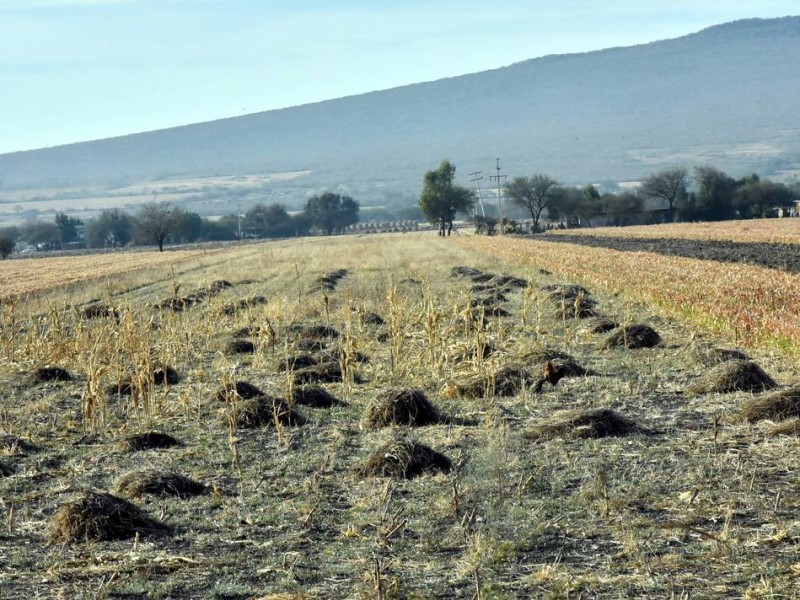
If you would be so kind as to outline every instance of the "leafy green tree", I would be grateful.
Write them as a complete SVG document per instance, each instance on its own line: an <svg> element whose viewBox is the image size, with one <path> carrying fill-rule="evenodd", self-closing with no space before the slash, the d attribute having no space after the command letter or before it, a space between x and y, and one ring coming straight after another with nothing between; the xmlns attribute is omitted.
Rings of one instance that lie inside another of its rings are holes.
<svg viewBox="0 0 800 600"><path fill-rule="evenodd" d="M558 199L559 191L559 184L555 179L543 174L536 174L529 177L515 177L505 187L506 196L511 204L529 211L533 224L533 230L537 232L540 228L539 224L542 213Z"/></svg>
<svg viewBox="0 0 800 600"><path fill-rule="evenodd" d="M55 219L55 223L59 231L59 238L62 245L77 241L79 238L79 228L83 226L84 224L82 220L77 218L71 217L64 213L57 213Z"/></svg>
<svg viewBox="0 0 800 600"><path fill-rule="evenodd" d="M586 189L580 189L573 187L562 187L558 188L554 199L548 207L548 218L553 221L560 220L579 223L583 219L585 219L603 212L603 207L601 202L595 198L591 192L587 193Z"/></svg>
<svg viewBox="0 0 800 600"><path fill-rule="evenodd" d="M128 244L131 240L133 225L131 217L125 212L119 209L109 209L103 211L96 217L88 221L85 226L84 233L87 246L92 248L115 247L122 247Z"/></svg>
<svg viewBox="0 0 800 600"><path fill-rule="evenodd" d="M253 232L257 237L270 238L286 237L294 234L294 224L291 217L283 205L275 204L267 205L259 204L250 209L245 215L243 225L248 232Z"/></svg>
<svg viewBox="0 0 800 600"><path fill-rule="evenodd" d="M134 221L135 230L141 243L152 243L158 246L159 252L163 252L163 246L167 239L174 230L175 226L175 216L169 203L164 203L149 202L142 205L137 212Z"/></svg>
<svg viewBox="0 0 800 600"><path fill-rule="evenodd" d="M426 172L424 176L423 187L419 200L419 206L426 217L431 223L439 226L439 235L444 236L446 231L449 236L455 215L460 212L467 212L474 205L474 193L468 189L453 183L456 167L447 160L443 160L437 169Z"/></svg>
<svg viewBox="0 0 800 600"><path fill-rule="evenodd" d="M735 205L737 186L737 182L732 178L720 170L713 167L705 166L695 168L694 179L698 187L695 202L695 218L700 220L713 221L731 219L735 217Z"/></svg>
<svg viewBox="0 0 800 600"><path fill-rule="evenodd" d="M11 239L7 237L0 237L0 257L4 260L12 253L15 247L15 242Z"/></svg>
<svg viewBox="0 0 800 600"><path fill-rule="evenodd" d="M312 225L321 230L327 235L331 235L347 226L358 222L360 206L354 199L348 196L343 196L329 192L327 192L309 197L304 210Z"/></svg>
<svg viewBox="0 0 800 600"><path fill-rule="evenodd" d="M676 204L687 195L688 175L688 170L683 167L675 167L651 175L645 179L639 189L639 193L648 198L658 199L666 202L668 206L669 216L670 221L674 221Z"/></svg>

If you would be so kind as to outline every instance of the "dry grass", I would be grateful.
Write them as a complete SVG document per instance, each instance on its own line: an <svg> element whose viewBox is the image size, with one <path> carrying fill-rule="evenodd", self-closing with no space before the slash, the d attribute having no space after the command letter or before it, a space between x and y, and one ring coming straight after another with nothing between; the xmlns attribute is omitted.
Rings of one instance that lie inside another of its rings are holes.
<svg viewBox="0 0 800 600"><path fill-rule="evenodd" d="M110 277L123 273L129 274L133 271L145 271L153 267L178 264L202 256L213 255L221 250L209 250L195 249L160 253L156 251L129 251L110 254L96 254L83 256L52 258L40 258L5 261L0 262L0 301L54 288L60 288L91 280Z"/></svg>
<svg viewBox="0 0 800 600"><path fill-rule="evenodd" d="M800 533L800 501L790 492L797 469L796 428L771 436L770 427L726 418L753 395L745 391L692 397L681 392L701 371L696 348L741 347L779 381L797 381L797 362L789 356L721 337L648 302L640 287L670 278L641 256L638 279L624 279L627 266L619 264L619 293L578 271L595 269L594 256L581 248L581 261L526 250L527 242L501 241L514 251L505 259L482 251L485 239L414 234L282 241L239 247L221 253L94 281L1 305L0 321L0 425L6 444L0 447L0 498L5 517L0 552L5 559L0 579L3 598L312 598L749 597L790 596L796 579L790 560ZM144 526L127 528L124 540L99 540L91 526L55 538L75 543L54 544L48 526L75 490L112 491L118 474L143 471L190 474L207 486L208 493L190 497L143 495ZM666 342L646 351L608 352L580 320L557 317L545 286L587 286L602 313L617 323L651 323ZM432 404L433 423L422 428L396 424L393 401L386 427L360 427L385 390L420 391ZM506 367L521 367L535 385L549 362L603 376L566 377L537 395L524 383L502 396L485 388ZM302 387L279 363L302 352L318 353L324 345L342 380ZM209 289L222 278L232 283L183 311L153 310L155 303ZM481 320L470 303L478 294L502 303L513 317ZM74 380L30 386L31 372L43 365L59 365ZM252 354L226 355L223 344L243 331L256 345ZM136 392L119 402L102 391L127 376ZM110 305L119 317L83 319L79 309L92 304ZM335 287L309 293L320 277L347 268ZM225 307L260 295L270 300L226 315ZM469 275L449 276L457 264L481 273L480 292ZM300 338L309 327L334 329L339 337ZM459 385L482 382L476 397L458 395ZM158 385L169 364L181 375L175 383ZM158 451L163 433L181 444ZM284 416L302 409L303 427ZM149 535L167 524L174 535ZM39 449L22 451L24 441Z"/></svg>
<svg viewBox="0 0 800 600"><path fill-rule="evenodd" d="M706 223L676 223L657 225L622 227L607 227L583 229L572 229L561 232L557 231L551 232L552 236L558 234L647 238L671 238L705 240L726 240L742 242L800 243L800 231L795 219L777 219L742 220Z"/></svg>

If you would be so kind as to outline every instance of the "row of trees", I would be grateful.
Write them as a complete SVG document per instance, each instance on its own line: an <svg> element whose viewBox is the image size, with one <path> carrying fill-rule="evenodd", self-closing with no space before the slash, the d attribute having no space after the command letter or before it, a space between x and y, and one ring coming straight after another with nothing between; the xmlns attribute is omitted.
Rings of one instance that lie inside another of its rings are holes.
<svg viewBox="0 0 800 600"><path fill-rule="evenodd" d="M684 167L668 169L648 176L637 189L616 194L600 194L592 184L581 188L562 186L556 179L544 174L515 177L505 186L504 196L510 204L530 215L534 231L541 230L544 216L552 221L579 220L604 214L609 225L624 225L641 221L647 199L660 201L665 206L661 217L656 210L649 213L655 220L706 221L771 217L775 208L789 208L798 194L784 184L763 180L756 174L736 180L715 167L696 167L692 174ZM456 213L468 213L474 207L475 197L473 192L454 183L455 166L445 159L437 169L425 173L419 205L428 220L439 227L440 236L450 232ZM489 231L493 229L496 219L480 217L480 224Z"/></svg>
<svg viewBox="0 0 800 600"><path fill-rule="evenodd" d="M123 247L129 245L157 245L160 251L168 243L191 243L201 241L223 241L244 238L271 238L307 235L315 231L330 235L341 231L358 221L360 208L358 203L350 197L327 192L310 197L302 211L291 215L284 206L276 204L254 206L244 215L229 214L214 220L203 218L198 214L164 203L149 202L143 205L133 214L120 209L103 210L97 217L84 221L59 212L52 222L36 221L0 229L0 257L5 258L12 252L17 242L48 249L85 245L90 248Z"/></svg>

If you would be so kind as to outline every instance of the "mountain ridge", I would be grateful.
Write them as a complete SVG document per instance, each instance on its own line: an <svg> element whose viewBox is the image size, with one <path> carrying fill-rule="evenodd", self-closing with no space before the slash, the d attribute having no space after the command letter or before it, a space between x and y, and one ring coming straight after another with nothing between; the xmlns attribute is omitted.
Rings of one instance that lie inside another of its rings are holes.
<svg viewBox="0 0 800 600"><path fill-rule="evenodd" d="M158 130L0 155L0 180L7 187L107 184L175 176L228 175L303 170L313 171L309 185L360 185L366 190L410 191L421 182L422 173L447 156L464 171L490 167L499 156L507 172L522 174L544 171L567 182L636 178L673 163L709 164L736 171L758 171L766 175L800 168L800 146L793 99L800 91L800 77L786 63L787 57L800 56L800 16L775 19L746 19L714 26L677 38L587 52L545 55L489 70L301 105Z"/></svg>

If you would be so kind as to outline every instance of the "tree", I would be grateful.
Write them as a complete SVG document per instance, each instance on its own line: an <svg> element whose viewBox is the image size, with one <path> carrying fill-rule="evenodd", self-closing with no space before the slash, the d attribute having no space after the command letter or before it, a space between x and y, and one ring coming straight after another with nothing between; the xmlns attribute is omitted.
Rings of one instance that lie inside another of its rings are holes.
<svg viewBox="0 0 800 600"><path fill-rule="evenodd" d="M55 219L55 223L59 231L59 238L62 245L77 241L79 238L79 227L83 226L84 224L82 220L77 218L71 217L64 213L57 213Z"/></svg>
<svg viewBox="0 0 800 600"><path fill-rule="evenodd" d="M323 231L327 235L332 235L334 231L338 231L351 224L358 222L360 205L349 196L342 196L330 192L326 192L309 198L305 206L304 210L312 225Z"/></svg>
<svg viewBox="0 0 800 600"><path fill-rule="evenodd" d="M204 224L202 218L197 213L176 208L173 212L173 226L169 236L173 241L181 243L190 243L195 242L203 237L204 229Z"/></svg>
<svg viewBox="0 0 800 600"><path fill-rule="evenodd" d="M608 217L610 225L619 226L630 225L634 223L634 215L641 212L643 208L643 202L642 198L631 192L625 192L619 195L613 194L605 194L602 199L605 205L605 211Z"/></svg>
<svg viewBox="0 0 800 600"><path fill-rule="evenodd" d="M454 184L453 179L457 168L447 160L443 160L437 169L426 172L424 176L423 187L419 200L419 206L428 220L433 224L439 226L439 235L444 236L446 231L448 235L452 229L452 223L455 216L458 212L467 212L474 205L474 193L470 190Z"/></svg>
<svg viewBox="0 0 800 600"><path fill-rule="evenodd" d="M515 177L505 188L506 194L511 203L528 211L533 222L533 230L538 232L541 215L558 197L559 185L557 181L547 175L537 174L530 177Z"/></svg>
<svg viewBox="0 0 800 600"><path fill-rule="evenodd" d="M138 211L135 218L135 227L142 239L157 245L160 252L163 252L163 246L169 235L173 232L175 225L175 216L169 204L164 202L159 203L153 202L149 202L142 205Z"/></svg>
<svg viewBox="0 0 800 600"><path fill-rule="evenodd" d="M739 218L758 218L767 217L774 208L784 208L791 204L793 197L791 190L783 184L760 180L757 176L753 175L741 181L736 193L735 207Z"/></svg>
<svg viewBox="0 0 800 600"><path fill-rule="evenodd" d="M56 247L59 245L60 233L58 228L54 222L37 221L26 222L23 226L22 236L28 243L39 246Z"/></svg>
<svg viewBox="0 0 800 600"><path fill-rule="evenodd" d="M686 168L682 167L674 167L646 177L638 191L647 198L659 199L667 202L670 221L674 220L674 213L677 201L686 196L686 189L688 182L688 172Z"/></svg>
<svg viewBox="0 0 800 600"><path fill-rule="evenodd" d="M737 182L725 173L713 167L696 167L694 179L698 187L695 203L695 218L710 221L732 219L735 215L735 198L737 187Z"/></svg>
<svg viewBox="0 0 800 600"><path fill-rule="evenodd" d="M283 205L275 204L268 205L258 204L252 208L245 214L244 221L244 226L248 232L253 232L257 237L273 238L290 236L294 234L294 224L291 217Z"/></svg>
<svg viewBox="0 0 800 600"><path fill-rule="evenodd" d="M235 214L229 214L221 217L215 220L211 220L207 219L203 221L203 238L207 241L229 241L237 239L239 226L239 216Z"/></svg>
<svg viewBox="0 0 800 600"><path fill-rule="evenodd" d="M4 260L12 253L15 247L15 242L11 239L7 237L0 237L0 257Z"/></svg>
<svg viewBox="0 0 800 600"><path fill-rule="evenodd" d="M96 217L86 222L84 233L87 246L92 248L115 247L122 247L130 242L133 225L131 218L127 213L119 209L104 210Z"/></svg>
<svg viewBox="0 0 800 600"><path fill-rule="evenodd" d="M0 227L0 237L6 238L11 240L14 242L18 242L21 236L20 228L15 225L8 225L10 226Z"/></svg>

